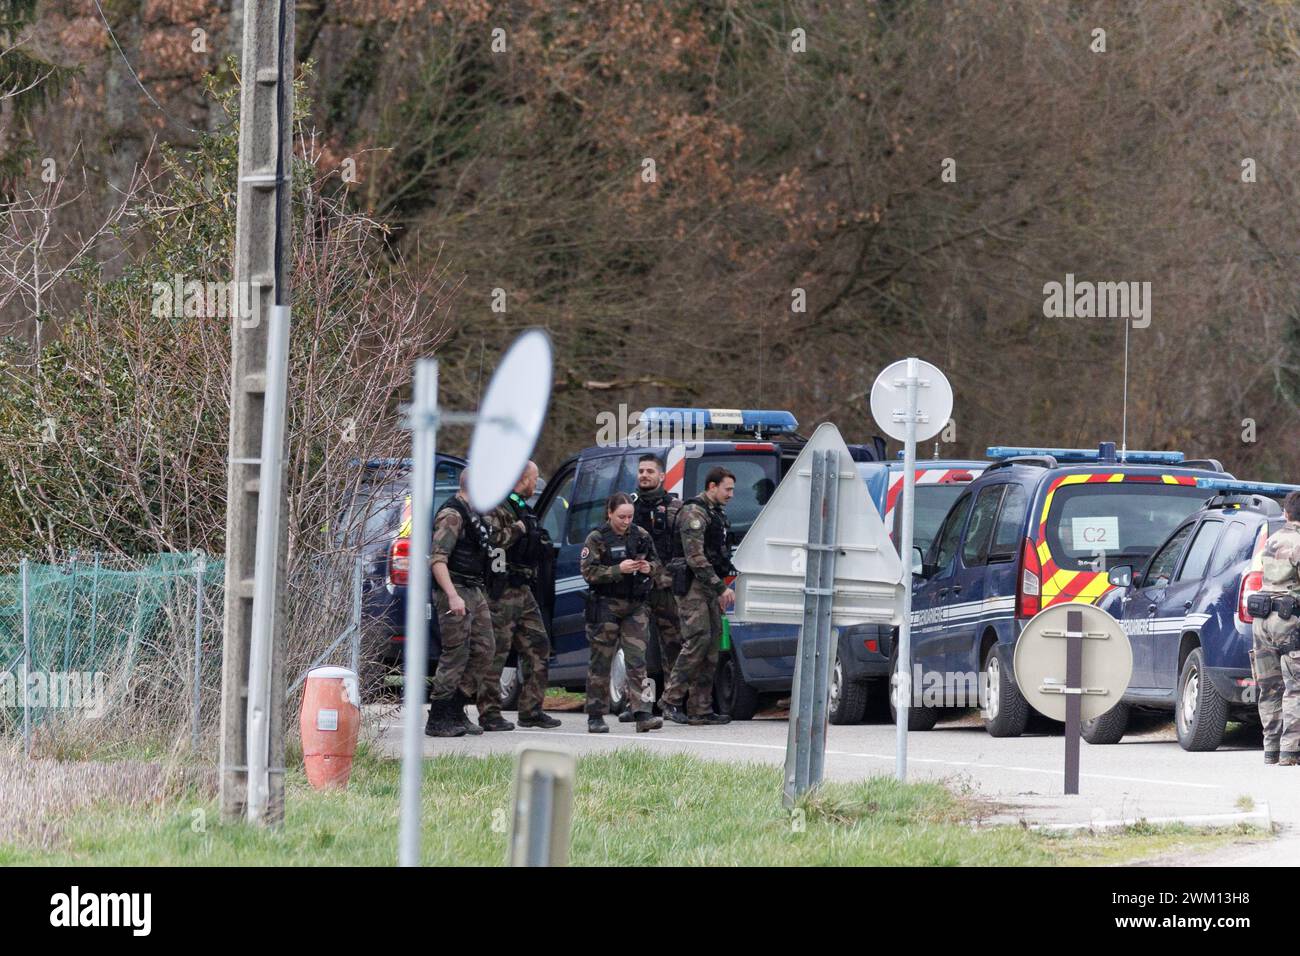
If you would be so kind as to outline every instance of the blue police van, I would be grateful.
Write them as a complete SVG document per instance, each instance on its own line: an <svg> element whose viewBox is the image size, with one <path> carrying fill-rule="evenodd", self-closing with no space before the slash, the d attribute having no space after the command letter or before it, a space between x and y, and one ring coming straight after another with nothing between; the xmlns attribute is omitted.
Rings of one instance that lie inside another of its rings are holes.
<svg viewBox="0 0 1300 956"><path fill-rule="evenodd" d="M1213 493L1199 508L1186 517L1146 562L1111 566L1107 576L1113 588L1097 604L1119 620L1130 640L1133 652L1133 676L1120 704L1082 729L1089 743L1110 744L1121 740L1134 709L1173 712L1179 744L1188 751L1212 751L1221 744L1228 719L1258 724L1254 681L1249 656L1252 643L1252 620L1246 601L1263 586L1259 556L1268 537L1285 523L1279 500L1300 486L1244 482L1220 478L1202 478L1196 482L1201 494Z"/></svg>
<svg viewBox="0 0 1300 956"><path fill-rule="evenodd" d="M945 710L982 705L985 729L993 736L1017 736L1025 729L1030 707L1016 686L1012 669L1014 645L1024 623L1046 606L1067 601L1095 602L1111 588L1106 568L1144 563L1179 524L1202 505L1206 493L1196 485L1197 478L1228 477L1217 460L1186 461L1181 451L1116 451L1114 443L1102 442L1097 449L990 447L986 454L993 462L958 495L928 549L913 551L912 649L913 665L909 727L929 730ZM942 692L937 699L925 697L937 679Z"/></svg>
<svg viewBox="0 0 1300 956"><path fill-rule="evenodd" d="M411 516L410 483L412 461L407 457L352 462L361 469L356 483L334 525L333 538L338 547L359 553L363 560L362 595L363 688L368 699L373 698L389 671L400 667L405 640L405 606L409 567L409 543ZM434 512L458 489L460 473L467 464L462 458L438 453L435 466ZM430 624L429 659L434 663L440 655L440 641L436 620Z"/></svg>
<svg viewBox="0 0 1300 956"><path fill-rule="evenodd" d="M869 713L874 717L894 719L888 692L890 677L894 669L896 628L877 624L862 624L839 628L836 658L832 673L828 714L831 723L839 725L860 723ZM924 552L962 489L981 474L989 462L983 460L932 459L916 460L913 541ZM903 460L884 462L859 462L856 467L892 541L897 545L901 535L901 494L904 481Z"/></svg>
<svg viewBox="0 0 1300 956"><path fill-rule="evenodd" d="M554 470L536 510L556 549L553 587L544 587L543 611L552 639L550 683L580 691L585 685L589 654L583 617L583 594L587 587L579 572L579 557L586 535L603 521L606 498L617 491L635 493L637 461L641 455L653 452L666 461L665 488L685 501L702 491L704 476L714 467L722 466L736 475L735 495L727 507L733 547L739 543L804 445L794 416L787 411L662 408L645 409L636 432L616 443L584 449ZM739 623L727 616L715 685L716 707L736 719L752 718L764 693L790 691L799 629L795 626ZM885 441L877 436L870 444L849 445L854 461L877 462L885 459ZM611 682L614 709L622 708L622 661L616 656ZM648 669L662 688L663 675L656 640L648 646ZM731 432L728 438L699 438L703 432Z"/></svg>

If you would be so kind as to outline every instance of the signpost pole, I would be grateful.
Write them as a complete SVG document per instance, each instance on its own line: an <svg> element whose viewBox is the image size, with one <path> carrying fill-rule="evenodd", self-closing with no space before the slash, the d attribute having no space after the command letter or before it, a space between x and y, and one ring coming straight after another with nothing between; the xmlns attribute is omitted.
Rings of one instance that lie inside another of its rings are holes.
<svg viewBox="0 0 1300 956"><path fill-rule="evenodd" d="M814 667L810 720L809 790L818 787L823 779L831 672L835 650L832 645L832 620L834 600L836 557L840 543L837 539L837 518L840 461L838 451L824 451L823 488L821 499L821 559L819 563L817 583Z"/></svg>
<svg viewBox="0 0 1300 956"><path fill-rule="evenodd" d="M909 709L911 693L911 647L912 561L915 479L916 433L918 402L919 370L917 358L908 358L903 384L906 390L904 456L904 479L902 495L902 518L900 552L903 568L902 604L895 678L896 744L896 778L901 781L906 781Z"/></svg>
<svg viewBox="0 0 1300 956"><path fill-rule="evenodd" d="M825 537L823 504L824 500L826 467L825 452L816 450L811 458L808 533L805 548L805 567L803 615L798 645L788 727L784 795L784 805L792 807L796 797L810 789L810 773L811 727L816 666L816 646L819 605L820 571L825 553L820 546Z"/></svg>
<svg viewBox="0 0 1300 956"><path fill-rule="evenodd" d="M1066 709L1065 732L1065 779L1064 792L1068 795L1079 794L1082 685L1083 623L1083 611L1071 610L1067 614L1066 641Z"/></svg>
<svg viewBox="0 0 1300 956"><path fill-rule="evenodd" d="M429 627L427 606L431 597L429 556L432 530L432 506L437 424L438 363L432 359L420 359L416 364L410 417L413 461L411 483L412 519L408 584L405 609L406 639L404 652L403 731L399 849L399 866L419 866L421 837L421 787L423 767L423 733L420 725L426 688L428 631Z"/></svg>

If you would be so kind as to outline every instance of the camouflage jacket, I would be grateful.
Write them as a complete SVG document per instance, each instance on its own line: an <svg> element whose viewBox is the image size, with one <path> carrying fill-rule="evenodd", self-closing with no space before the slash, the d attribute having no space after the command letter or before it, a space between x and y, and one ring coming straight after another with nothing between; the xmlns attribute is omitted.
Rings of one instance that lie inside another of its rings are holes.
<svg viewBox="0 0 1300 956"><path fill-rule="evenodd" d="M589 585L618 584L624 577L617 564L603 564L605 553L605 533L610 527L605 523L593 530L585 540L580 559L581 575ZM636 524L631 524L624 539L636 538L634 549L638 554L643 554L650 563L651 569L650 577L653 581L662 569L650 534Z"/></svg>
<svg viewBox="0 0 1300 956"><path fill-rule="evenodd" d="M725 581L715 570L706 551L705 542L706 532L711 521L723 518L719 514L717 518L696 499L691 499L682 506L678 523L682 549L687 564L693 571L694 577L705 589L720 595L726 588ZM714 505L711 510L718 511L718 506Z"/></svg>
<svg viewBox="0 0 1300 956"><path fill-rule="evenodd" d="M1288 521L1268 538L1261 555L1262 589L1271 592L1284 592L1300 596L1300 522Z"/></svg>

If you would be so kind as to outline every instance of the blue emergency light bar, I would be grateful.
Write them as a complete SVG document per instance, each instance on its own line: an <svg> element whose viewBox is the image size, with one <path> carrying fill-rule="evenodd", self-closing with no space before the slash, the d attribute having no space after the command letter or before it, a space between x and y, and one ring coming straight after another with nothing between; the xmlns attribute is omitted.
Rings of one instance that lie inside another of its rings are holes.
<svg viewBox="0 0 1300 956"><path fill-rule="evenodd" d="M642 412L639 421L640 428L656 428L660 430L700 427L705 429L730 430L739 433L763 433L768 434L793 433L799 424L791 412L780 410L766 410L699 408L651 407Z"/></svg>
<svg viewBox="0 0 1300 956"><path fill-rule="evenodd" d="M1197 487L1226 495L1259 495L1272 498L1281 498L1294 491L1300 491L1300 485L1292 484L1248 482L1226 479L1199 478L1196 482Z"/></svg>
<svg viewBox="0 0 1300 956"><path fill-rule="evenodd" d="M1051 456L1059 462L1101 462L1135 464L1177 464L1184 461L1184 454L1178 451L1132 450L1121 452L1116 450L1114 443L1107 442L1100 445L1097 449L997 446L987 447L986 456L994 460L1025 456Z"/></svg>

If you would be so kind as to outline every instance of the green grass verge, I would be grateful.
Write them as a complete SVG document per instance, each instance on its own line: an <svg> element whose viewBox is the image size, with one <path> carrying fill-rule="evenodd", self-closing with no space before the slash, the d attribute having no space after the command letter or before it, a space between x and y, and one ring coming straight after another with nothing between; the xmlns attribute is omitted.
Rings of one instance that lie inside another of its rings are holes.
<svg viewBox="0 0 1300 956"><path fill-rule="evenodd" d="M934 783L901 784L884 776L853 784L830 783L793 813L780 806L780 768L753 764L712 763L684 755L660 755L624 748L610 754L579 758L571 860L574 865L1027 865L1113 863L1183 848L1206 848L1231 839L1231 834L1143 829L1113 835L1047 836L1016 827L972 828L980 808ZM274 831L219 823L214 799L192 792L154 806L133 809L103 804L60 822L60 843L51 851L0 844L0 864L125 865L391 865L395 862L400 762L376 756L362 747L347 791L324 793L312 791L300 770L289 773L286 825ZM423 858L427 865L499 865L504 859L511 757L438 756L425 762Z"/></svg>

